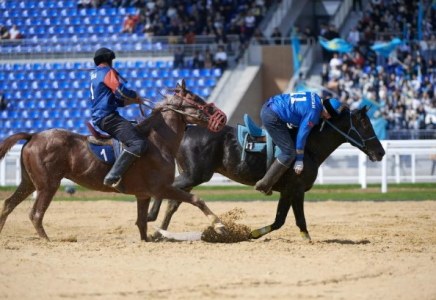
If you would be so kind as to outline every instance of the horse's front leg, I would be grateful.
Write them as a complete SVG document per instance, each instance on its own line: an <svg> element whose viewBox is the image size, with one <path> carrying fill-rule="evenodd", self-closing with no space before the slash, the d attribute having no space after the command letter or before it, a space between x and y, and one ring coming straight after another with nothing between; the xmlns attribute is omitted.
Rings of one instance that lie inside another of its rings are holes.
<svg viewBox="0 0 436 300"><path fill-rule="evenodd" d="M290 194L285 192L281 192L280 197L277 208L275 220L272 224L253 231L251 233L252 238L256 239L261 237L273 231L277 230L282 227L285 223L287 216L288 213L291 206L291 196Z"/></svg>
<svg viewBox="0 0 436 300"><path fill-rule="evenodd" d="M311 240L311 238L307 229L304 211L304 198L305 194L304 190L299 189L301 190L296 191L292 198L292 207L297 226L299 227L302 238L309 241Z"/></svg>
<svg viewBox="0 0 436 300"><path fill-rule="evenodd" d="M148 210L151 197L145 198L141 198L137 197L137 219L136 224L138 227L140 234L141 240L142 240L146 242L147 240L147 222Z"/></svg>
<svg viewBox="0 0 436 300"><path fill-rule="evenodd" d="M223 225L221 221L208 207L202 199L196 196L185 191L179 189L172 186L169 186L163 189L162 189L160 195L159 193L159 198L173 200L181 202L186 202L191 204L199 208L207 217L210 221L216 232L222 234L227 234L228 232L224 225Z"/></svg>

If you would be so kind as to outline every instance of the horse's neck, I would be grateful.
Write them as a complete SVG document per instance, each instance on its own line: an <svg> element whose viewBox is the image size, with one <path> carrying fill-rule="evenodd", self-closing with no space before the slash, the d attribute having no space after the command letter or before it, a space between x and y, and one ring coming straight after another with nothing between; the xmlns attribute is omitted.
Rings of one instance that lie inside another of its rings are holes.
<svg viewBox="0 0 436 300"><path fill-rule="evenodd" d="M183 119L179 113L169 110L162 112L162 123L155 127L155 131L163 138L169 147L171 147L171 151L175 154L176 153L181 142L182 141L186 125Z"/></svg>
<svg viewBox="0 0 436 300"><path fill-rule="evenodd" d="M328 124L324 124L324 128L320 133L319 127L315 127L308 139L307 147L316 155L318 162L318 167L342 144L346 141L343 135L342 135L334 129ZM346 124L340 121L333 124L343 131L347 132ZM343 123L345 124L338 124Z"/></svg>

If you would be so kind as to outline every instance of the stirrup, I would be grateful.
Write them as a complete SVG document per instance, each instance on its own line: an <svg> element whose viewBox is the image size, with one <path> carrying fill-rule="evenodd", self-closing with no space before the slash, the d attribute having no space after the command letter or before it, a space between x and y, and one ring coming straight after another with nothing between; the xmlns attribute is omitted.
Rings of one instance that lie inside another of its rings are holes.
<svg viewBox="0 0 436 300"><path fill-rule="evenodd" d="M122 180L122 176L118 181L112 184L105 184L105 185L113 188L117 190L122 193L125 193L125 188L121 182Z"/></svg>

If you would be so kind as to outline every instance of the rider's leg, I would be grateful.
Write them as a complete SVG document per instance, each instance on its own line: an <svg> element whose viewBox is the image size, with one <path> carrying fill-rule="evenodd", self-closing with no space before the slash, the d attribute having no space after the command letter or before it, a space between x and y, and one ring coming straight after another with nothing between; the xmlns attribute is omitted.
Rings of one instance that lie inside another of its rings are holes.
<svg viewBox="0 0 436 300"><path fill-rule="evenodd" d="M281 153L268 170L264 177L255 184L255 189L265 194L270 195L273 186L288 169L295 158L295 147L286 123L279 118L279 116L266 105L263 106L261 114L262 122L276 145L281 149Z"/></svg>
<svg viewBox="0 0 436 300"><path fill-rule="evenodd" d="M120 184L122 177L136 160L138 158L146 151L147 147L145 139L130 122L121 117L118 113L114 113L102 119L98 125L100 128L125 145L125 149L115 163L110 171L106 176L104 180L104 184L109 186L116 187Z"/></svg>

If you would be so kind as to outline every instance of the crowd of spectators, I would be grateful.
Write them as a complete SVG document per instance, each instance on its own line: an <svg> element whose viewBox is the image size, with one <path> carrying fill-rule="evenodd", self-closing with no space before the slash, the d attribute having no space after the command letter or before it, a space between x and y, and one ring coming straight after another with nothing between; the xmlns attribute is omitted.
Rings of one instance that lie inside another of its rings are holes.
<svg viewBox="0 0 436 300"><path fill-rule="evenodd" d="M418 1L393 0L389 1L377 0L372 0L365 11L354 13L361 16L356 27L351 30L346 38L347 42L353 44L354 49L351 53L343 54L324 51L324 65L321 73L322 85L327 89L323 92L328 95L330 91L340 96L342 101L355 108L368 99L379 107L379 112L375 115L386 118L388 129L436 129L436 103L435 99L436 69L435 63L436 57L436 39L433 26L436 22L436 10L430 9L431 1L423 0L424 14L422 29L422 40L417 39ZM398 37L407 43L396 48L388 58L370 49L373 44L391 41L394 37ZM320 34L328 39L340 36L333 26L328 27L324 25Z"/></svg>

